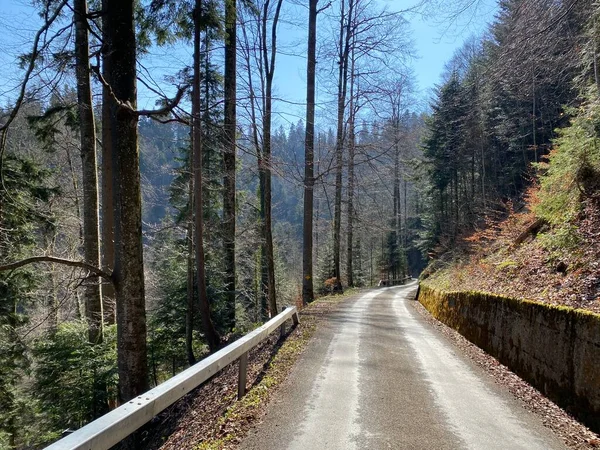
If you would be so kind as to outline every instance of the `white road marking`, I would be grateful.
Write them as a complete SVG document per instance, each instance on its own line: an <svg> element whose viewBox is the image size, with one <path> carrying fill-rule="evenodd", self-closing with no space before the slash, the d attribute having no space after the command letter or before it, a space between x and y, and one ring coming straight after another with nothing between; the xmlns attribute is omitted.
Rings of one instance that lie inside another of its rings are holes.
<svg viewBox="0 0 600 450"><path fill-rule="evenodd" d="M471 449L546 449L547 447L539 436L534 435L514 414L504 400L489 390L468 365L459 359L449 345L420 324L406 305L407 292L403 290L394 296L394 308L399 326L419 360L424 378L431 384L436 403L444 414L456 435Z"/></svg>
<svg viewBox="0 0 600 450"><path fill-rule="evenodd" d="M301 430L287 448L294 450L310 448L325 448L333 450L356 450L356 443L353 438L360 433L358 422L359 376L359 345L361 325L361 317L367 309L371 300L382 291L374 291L361 296L353 306L344 312L344 321L329 345L326 361L313 386L311 397L305 410L306 413Z"/></svg>

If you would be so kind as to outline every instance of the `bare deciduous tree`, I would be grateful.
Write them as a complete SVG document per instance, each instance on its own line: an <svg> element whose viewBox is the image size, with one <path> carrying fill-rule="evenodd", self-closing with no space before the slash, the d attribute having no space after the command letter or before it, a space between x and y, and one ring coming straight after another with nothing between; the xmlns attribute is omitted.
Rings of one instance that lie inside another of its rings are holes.
<svg viewBox="0 0 600 450"><path fill-rule="evenodd" d="M93 109L90 76L89 47L87 13L87 0L74 0L74 18L76 31L75 46L77 93L79 113L79 123L82 164L83 206L83 233L84 261L93 266L100 267L99 220L99 208L96 145L95 119ZM101 285L99 277L93 277L87 280L85 297L86 313L89 330L89 340L93 343L101 342L103 333L103 318Z"/></svg>

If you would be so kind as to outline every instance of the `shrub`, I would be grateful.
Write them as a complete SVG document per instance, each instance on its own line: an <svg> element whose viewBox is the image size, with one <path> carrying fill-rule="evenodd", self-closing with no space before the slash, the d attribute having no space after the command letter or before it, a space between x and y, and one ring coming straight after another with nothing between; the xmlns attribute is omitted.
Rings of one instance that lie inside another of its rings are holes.
<svg viewBox="0 0 600 450"><path fill-rule="evenodd" d="M55 333L39 339L34 343L33 352L36 362L34 370L34 395L39 402L40 408L52 431L59 432L68 428L78 428L106 412L110 403L114 403L117 395L116 344L116 326L106 327L103 344L89 344L88 339L88 327L84 321L61 323Z"/></svg>
<svg viewBox="0 0 600 450"><path fill-rule="evenodd" d="M599 181L600 167L600 106L597 101L589 101L576 110L569 111L574 115L570 126L558 131L559 137L555 142L556 148L551 152L548 162L537 165L544 172L540 178L539 204L535 206L534 210L537 215L553 225L563 226L575 219L580 210L582 196L593 196L599 193L600 187Z"/></svg>

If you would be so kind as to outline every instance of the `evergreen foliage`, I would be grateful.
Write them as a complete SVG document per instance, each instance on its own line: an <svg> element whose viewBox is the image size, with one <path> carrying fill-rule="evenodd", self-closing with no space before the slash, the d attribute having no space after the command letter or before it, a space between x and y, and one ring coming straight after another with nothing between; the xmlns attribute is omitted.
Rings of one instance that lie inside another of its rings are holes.
<svg viewBox="0 0 600 450"><path fill-rule="evenodd" d="M0 273L0 444L4 438L9 443L21 443L31 438L30 422L21 425L23 414L27 409L28 396L21 382L31 369L31 360L28 351L28 344L21 336L20 332L29 322L29 312L34 309L34 302L38 297L37 290L43 283L44 277L31 267L21 271ZM40 166L35 160L11 148L3 158L2 178L3 188L0 192L0 202L2 206L2 213L0 217L0 230L10 230L10 234L5 232L0 232L0 256L1 260L29 256L39 242L37 230L48 230L53 228L55 224L53 214L47 209L47 204L58 193L58 189L48 184L51 171Z"/></svg>
<svg viewBox="0 0 600 450"><path fill-rule="evenodd" d="M165 230L157 234L149 249L150 253L148 257L150 269L157 282L152 288L152 303L149 308L148 320L149 354L149 364L152 379L154 386L173 376L188 365L185 346L185 328L187 285L186 259L187 248L184 235L177 229L165 226ZM196 330L193 337L195 355L201 355L207 353L207 347L199 331L199 321L195 320Z"/></svg>
<svg viewBox="0 0 600 450"><path fill-rule="evenodd" d="M539 203L535 209L536 214L554 225L563 225L573 221L577 216L583 199L597 194L600 187L598 181L600 173L600 106L597 99L590 99L577 109L569 111L572 118L571 123L568 127L558 130L559 136L554 142L555 148L550 154L547 162L538 164L543 173L540 180Z"/></svg>
<svg viewBox="0 0 600 450"><path fill-rule="evenodd" d="M486 217L504 213L509 202L519 202L532 177L531 163L537 163L548 154L557 136L555 130L567 124L567 119L579 106L580 100L574 81L580 68L581 55L577 52L585 35L585 10L592 5L586 1L567 7L560 2L509 0L500 2L498 14L488 33L478 41L467 42L448 65L448 76L436 93L422 148L427 161L423 168L427 194L430 200L424 219L425 228L421 234L423 248L429 250L436 248L438 253L450 248L457 238L465 236L484 223ZM568 212L569 192L563 191L564 197L555 199L556 211ZM578 140L586 137L573 130L561 133L558 143L567 139ZM567 172L578 169L563 159L560 165ZM557 180L562 169L554 168L548 172ZM563 157L553 156L558 161Z"/></svg>
<svg viewBox="0 0 600 450"><path fill-rule="evenodd" d="M32 357L36 360L33 372L34 383L32 392L39 408L40 416L50 433L46 438L51 438L66 429L76 429L96 418L109 410L109 405L116 405L117 395L116 343L116 326L106 327L102 344L91 344L88 340L88 325L83 321L71 321L60 324L55 332L47 336L40 337L33 342Z"/></svg>

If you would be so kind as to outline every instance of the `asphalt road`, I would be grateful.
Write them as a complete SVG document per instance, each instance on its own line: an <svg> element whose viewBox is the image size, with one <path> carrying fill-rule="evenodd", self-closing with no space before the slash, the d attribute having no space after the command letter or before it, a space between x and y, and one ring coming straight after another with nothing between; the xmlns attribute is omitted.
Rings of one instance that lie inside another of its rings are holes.
<svg viewBox="0 0 600 450"><path fill-rule="evenodd" d="M489 376L476 367L417 313L410 304L417 284L413 283L406 286L373 290L345 301L336 313L319 328L314 339L296 365L285 384L268 407L264 421L253 430L241 445L241 449L291 449L295 450L330 449L553 449L564 448L561 442L542 425L538 417L528 412L508 393L493 383Z"/></svg>

